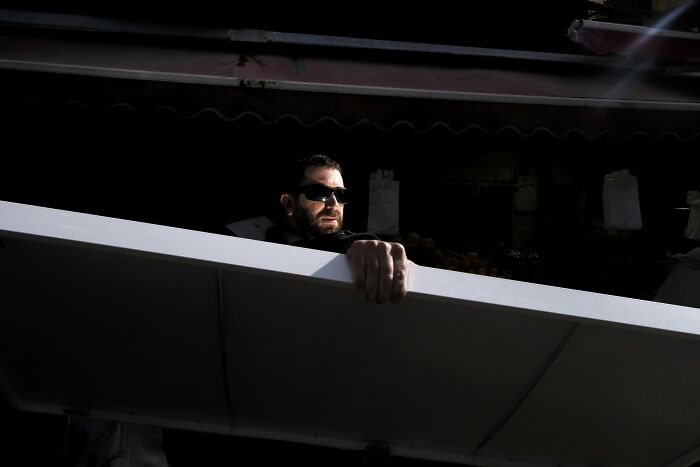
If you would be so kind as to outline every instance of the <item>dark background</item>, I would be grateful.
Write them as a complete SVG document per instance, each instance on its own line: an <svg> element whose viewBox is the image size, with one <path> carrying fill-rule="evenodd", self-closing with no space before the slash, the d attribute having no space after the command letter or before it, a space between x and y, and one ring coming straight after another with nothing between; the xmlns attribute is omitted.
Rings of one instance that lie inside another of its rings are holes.
<svg viewBox="0 0 700 467"><path fill-rule="evenodd" d="M330 123L307 128L287 120L271 126L250 117L231 124L207 113L189 121L166 115L140 115L124 108L97 115L79 108L50 109L30 108L1 114L3 142L0 176L0 199L4 200L224 234L226 223L260 215L278 215L279 164L302 155L323 152L342 162L346 184L354 189L357 199L347 207L347 227L358 232L366 229L368 173L379 168L392 168L401 184L401 230L434 238L440 248L479 252L482 256L501 257L514 248L525 248L536 255L522 270L513 272L518 279L637 298L651 298L668 271L667 253L685 252L698 244L682 238L688 212L673 209L685 206L686 190L700 189L698 141L684 142L669 136L655 142L640 135L624 141L611 136L589 139L576 134L560 139L542 132L526 138L513 131L490 136L476 129L457 136L439 128L423 135L402 126L388 132L364 125L348 131ZM193 4L164 8L142 4L137 7L115 2L4 2L0 6L206 27L247 28L499 48L585 54L564 35L572 20L587 17L592 8L621 22L640 25L654 18L646 2L609 2L608 9L583 1L518 2L495 0L487 2L434 2L412 5L402 3L334 2L332 7L324 4ZM215 465L221 458L249 464L298 460L310 465L382 463L423 465L428 463L295 445L198 434L171 430L166 438L166 452L172 454L173 465ZM533 218L536 236L524 246L513 244L512 187L445 186L444 170L459 167L460 159L504 153L513 155L519 173L538 176L539 207ZM4 465L62 465L66 418L14 412L0 399L0 456ZM638 177L644 229L638 232L611 233L601 230L603 175L625 167ZM697 9L671 26L686 28L695 24Z"/></svg>

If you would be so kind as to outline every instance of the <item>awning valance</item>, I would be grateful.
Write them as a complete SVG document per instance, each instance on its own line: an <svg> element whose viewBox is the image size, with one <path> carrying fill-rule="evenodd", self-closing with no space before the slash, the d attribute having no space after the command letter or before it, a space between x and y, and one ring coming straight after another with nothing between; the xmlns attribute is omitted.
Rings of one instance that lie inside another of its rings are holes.
<svg viewBox="0 0 700 467"><path fill-rule="evenodd" d="M3 85L2 101L9 112L29 101L51 107L80 106L90 112L102 113L122 107L144 115L165 111L187 119L210 113L231 122L250 117L271 124L290 119L308 127L330 121L346 129L368 124L384 131L404 126L423 133L442 128L457 134L476 129L493 135L508 130L527 136L542 132L561 138L575 133L591 139L607 134L624 140L639 135L651 139L672 137L687 141L700 136L700 88L697 76L664 74L637 70L506 60L432 57L420 60L404 55L361 58L357 53L333 56L310 49L305 54L280 52L242 46L227 50L177 45L149 44L68 37L57 38L12 34L0 38L0 80Z"/></svg>

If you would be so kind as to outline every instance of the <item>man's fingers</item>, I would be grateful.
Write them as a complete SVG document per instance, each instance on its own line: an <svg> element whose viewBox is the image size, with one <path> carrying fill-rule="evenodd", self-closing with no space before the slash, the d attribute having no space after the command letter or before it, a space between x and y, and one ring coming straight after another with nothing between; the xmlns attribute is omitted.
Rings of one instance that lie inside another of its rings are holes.
<svg viewBox="0 0 700 467"><path fill-rule="evenodd" d="M354 283L358 291L364 290L366 300L372 302L383 303L390 300L396 304L407 294L408 272L409 264L403 246L397 243L392 243L373 240L358 240L352 244L345 254L349 261Z"/></svg>
<svg viewBox="0 0 700 467"><path fill-rule="evenodd" d="M380 262L375 250L367 251L366 262L366 266L364 282L365 296L367 301L376 301L377 299L379 283L377 279L380 273Z"/></svg>
<svg viewBox="0 0 700 467"><path fill-rule="evenodd" d="M391 290L391 299L392 303L397 303L407 294L408 262L403 246L399 244L392 244L391 252L391 256L393 263L393 278Z"/></svg>
<svg viewBox="0 0 700 467"><path fill-rule="evenodd" d="M387 302L391 298L392 290L392 283L394 279L394 260L391 254L391 244L383 242L377 247L377 256L379 267L377 278L378 286L378 291L375 300L379 304ZM369 276L368 281L372 279Z"/></svg>

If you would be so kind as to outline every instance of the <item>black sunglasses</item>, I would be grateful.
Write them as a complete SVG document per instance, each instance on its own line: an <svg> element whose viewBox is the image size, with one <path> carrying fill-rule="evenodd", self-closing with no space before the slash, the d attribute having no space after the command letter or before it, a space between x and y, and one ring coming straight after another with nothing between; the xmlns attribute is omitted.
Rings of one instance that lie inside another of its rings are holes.
<svg viewBox="0 0 700 467"><path fill-rule="evenodd" d="M310 184L301 186L297 190L297 194L302 193L306 196L307 199L314 201L326 202L334 193L336 201L340 204L346 204L350 198L348 189L340 187L332 188L322 184Z"/></svg>

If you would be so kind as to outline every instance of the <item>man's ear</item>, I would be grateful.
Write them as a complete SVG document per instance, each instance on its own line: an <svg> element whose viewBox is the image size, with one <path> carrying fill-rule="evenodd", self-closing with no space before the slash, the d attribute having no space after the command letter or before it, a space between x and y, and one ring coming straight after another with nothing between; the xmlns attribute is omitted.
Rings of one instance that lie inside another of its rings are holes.
<svg viewBox="0 0 700 467"><path fill-rule="evenodd" d="M281 195L280 200L282 206L288 216L292 215L294 211L294 197L287 193Z"/></svg>

